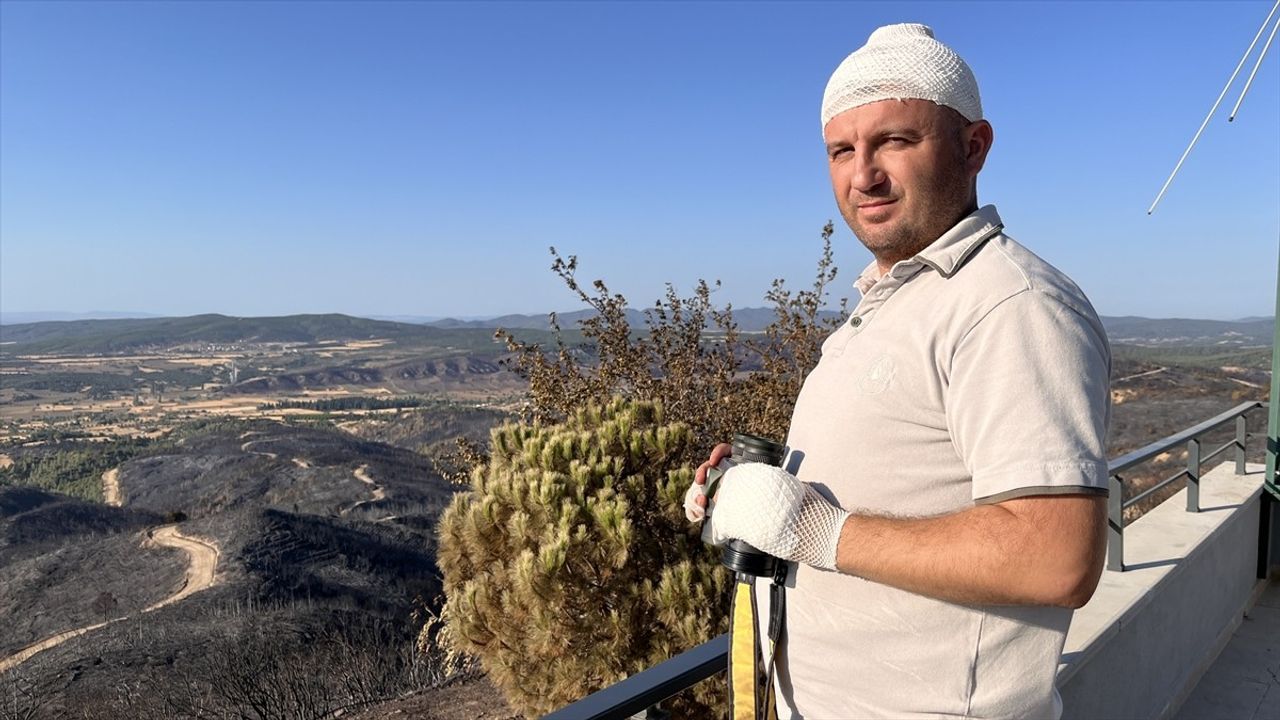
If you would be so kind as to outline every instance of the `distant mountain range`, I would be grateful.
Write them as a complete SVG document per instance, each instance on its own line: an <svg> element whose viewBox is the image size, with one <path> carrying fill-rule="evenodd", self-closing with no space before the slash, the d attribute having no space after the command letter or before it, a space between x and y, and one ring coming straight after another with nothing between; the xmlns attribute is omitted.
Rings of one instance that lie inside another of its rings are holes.
<svg viewBox="0 0 1280 720"><path fill-rule="evenodd" d="M169 345L187 343L290 342L316 342L322 340L366 339L374 337L396 339L407 336L425 336L432 330L420 325L370 320L343 315L301 315L259 318L243 318L212 314L178 318L104 319L43 322L0 326L0 342L20 344L60 341L88 341L109 340L110 349L125 349L147 345Z"/></svg>
<svg viewBox="0 0 1280 720"><path fill-rule="evenodd" d="M1164 344L1203 345L1207 344L1248 346L1271 345L1274 331L1274 318L1249 318L1237 321L1222 321L1172 318L1168 319L1154 319L1131 316L1101 318L1111 342L1119 344Z"/></svg>
<svg viewBox="0 0 1280 720"><path fill-rule="evenodd" d="M490 344L493 329L504 328L532 336L550 329L548 315L506 315L485 320L438 320L423 324L370 319L338 314L245 318L210 314L184 317L66 320L0 325L0 342L6 351L41 352L121 352L139 348L172 346L188 343L230 344L235 343L308 343L381 338L400 342L463 346ZM1118 344L1159 345L1220 345L1246 347L1271 345L1273 329L1273 318L1252 318L1240 321L1181 319L1154 319L1128 316L1102 318L1111 341ZM770 308L741 308L732 314L740 332L762 331L775 316ZM561 327L572 332L594 312L589 310L558 314ZM628 322L636 329L645 328L645 315L638 310L628 310Z"/></svg>
<svg viewBox="0 0 1280 720"><path fill-rule="evenodd" d="M423 323L429 326L443 328L497 329L495 328L550 330L549 314L512 314L483 319L470 319L464 320L448 318ZM764 330L775 317L773 308L734 308L732 317L741 332L758 332ZM595 311L590 309L556 314L559 324L564 329L577 327L581 322L596 315ZM642 328L646 325L645 312L634 309L628 309L625 316L632 327ZM824 311L819 314L825 318L835 317L838 313L831 311Z"/></svg>
<svg viewBox="0 0 1280 720"><path fill-rule="evenodd" d="M165 317L157 314L136 312L100 311L90 311L81 313L63 312L0 312L0 325L8 325L55 321L63 321L101 319L147 318Z"/></svg>
<svg viewBox="0 0 1280 720"><path fill-rule="evenodd" d="M1253 317L1234 321L1187 319L1156 319L1133 316L1108 317L1103 315L1102 320L1112 342L1137 343L1169 343L1186 342L1198 344L1221 342L1244 344L1270 344L1274 325L1274 319ZM548 315L513 314L488 319L470 320L443 319L424 323L429 326L444 328L467 328L550 329ZM741 308L732 311L739 330L746 332L760 332L776 317L771 308ZM591 309L560 314L557 316L562 328L570 328L595 314ZM645 323L644 313L632 309L627 311L628 322L634 327L643 327ZM834 317L836 312L824 311L822 317Z"/></svg>
<svg viewBox="0 0 1280 720"><path fill-rule="evenodd" d="M388 339L403 345L429 345L469 351L496 348L492 330L452 329L416 324L381 321L336 314L249 318L208 314L188 317L131 319L55 321L0 326L0 351L32 353L114 353L195 344L225 345L251 343L313 343L377 339ZM533 330L520 330L522 338L536 340L540 332Z"/></svg>

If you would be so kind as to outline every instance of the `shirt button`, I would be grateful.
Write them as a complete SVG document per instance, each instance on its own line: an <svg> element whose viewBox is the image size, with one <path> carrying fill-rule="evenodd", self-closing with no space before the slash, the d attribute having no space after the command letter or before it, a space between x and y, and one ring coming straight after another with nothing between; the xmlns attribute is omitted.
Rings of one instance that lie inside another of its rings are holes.
<svg viewBox="0 0 1280 720"><path fill-rule="evenodd" d="M859 316L855 316L851 318L850 323L852 327L859 327L862 323L862 318Z"/></svg>

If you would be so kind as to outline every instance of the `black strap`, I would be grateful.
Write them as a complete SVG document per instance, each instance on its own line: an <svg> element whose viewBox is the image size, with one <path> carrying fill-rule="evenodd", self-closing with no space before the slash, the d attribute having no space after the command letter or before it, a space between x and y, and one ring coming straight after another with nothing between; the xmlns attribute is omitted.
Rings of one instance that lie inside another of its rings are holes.
<svg viewBox="0 0 1280 720"><path fill-rule="evenodd" d="M785 582L788 567L787 563L778 561L773 580L770 586L770 613L768 631L770 646L770 656L768 662L763 695L764 703L760 717L770 720L777 720L777 701L774 682L774 678L779 641L785 626Z"/></svg>
<svg viewBox="0 0 1280 720"><path fill-rule="evenodd" d="M776 644L779 640L785 624L785 581L787 573L787 563L778 562L770 589L770 615L768 633L769 638Z"/></svg>

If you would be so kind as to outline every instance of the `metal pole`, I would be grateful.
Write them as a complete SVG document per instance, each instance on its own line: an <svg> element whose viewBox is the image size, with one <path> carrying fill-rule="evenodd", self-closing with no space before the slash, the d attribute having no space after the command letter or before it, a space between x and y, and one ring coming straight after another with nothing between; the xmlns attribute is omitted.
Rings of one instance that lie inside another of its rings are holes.
<svg viewBox="0 0 1280 720"><path fill-rule="evenodd" d="M1236 468L1235 474L1240 475L1246 474L1246 452L1248 435L1246 415L1242 415L1236 419L1236 446L1235 450Z"/></svg>
<svg viewBox="0 0 1280 720"><path fill-rule="evenodd" d="M1193 438L1187 442L1187 482L1186 511L1191 512L1200 512L1199 502L1200 488L1200 470L1201 444L1199 438Z"/></svg>
<svg viewBox="0 0 1280 720"><path fill-rule="evenodd" d="M1114 474L1109 477L1108 520L1108 537L1107 570L1121 572L1125 570L1123 557L1124 503L1122 477Z"/></svg>
<svg viewBox="0 0 1280 720"><path fill-rule="evenodd" d="M1273 327L1273 352L1268 414L1268 424L1266 444L1266 462L1265 487L1275 497L1280 499L1280 488L1276 484L1277 452L1280 448L1278 437L1280 433L1280 327ZM1277 274L1276 307L1275 321L1280 322L1280 255L1278 255Z"/></svg>
<svg viewBox="0 0 1280 720"><path fill-rule="evenodd" d="M1240 71L1278 8L1280 8L1280 0L1277 1L1262 24L1246 52L1242 57L1208 114L1204 120L1150 207L1147 211L1148 215L1152 214L1185 160L1189 154Z"/></svg>
<svg viewBox="0 0 1280 720"><path fill-rule="evenodd" d="M1268 579L1270 575L1271 561L1271 534L1269 530L1273 525L1273 506L1277 503L1270 494L1264 492L1260 498L1260 525L1258 543L1256 577L1262 580Z"/></svg>
<svg viewBox="0 0 1280 720"><path fill-rule="evenodd" d="M1277 19L1272 28L1271 32L1258 57L1254 67L1246 81L1245 85L1237 102L1230 114L1228 118L1228 122L1232 122L1237 114L1245 96L1250 88L1256 74L1271 45L1275 38L1278 30L1280 30L1280 19Z"/></svg>
<svg viewBox="0 0 1280 720"><path fill-rule="evenodd" d="M1268 413L1268 427L1266 437L1266 471L1264 479L1264 491L1260 499L1258 558L1257 577L1267 580L1271 571L1271 550L1275 514L1272 510L1280 496L1280 487L1276 485L1277 452L1280 448L1278 437L1280 433L1280 327L1273 327L1273 351ZM1278 256L1276 302L1276 322L1280 322L1280 256Z"/></svg>

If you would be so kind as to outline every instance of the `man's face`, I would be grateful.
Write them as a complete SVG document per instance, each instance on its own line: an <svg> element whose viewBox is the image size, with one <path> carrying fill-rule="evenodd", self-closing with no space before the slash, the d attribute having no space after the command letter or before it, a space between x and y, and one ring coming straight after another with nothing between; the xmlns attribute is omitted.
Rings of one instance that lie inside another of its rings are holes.
<svg viewBox="0 0 1280 720"><path fill-rule="evenodd" d="M824 130L833 187L839 210L850 227L885 269L898 260L908 258L930 244L976 206L974 183L990 142L990 126L980 121L986 132L974 158L973 128L955 111L923 100L886 100L854 108L833 117Z"/></svg>

